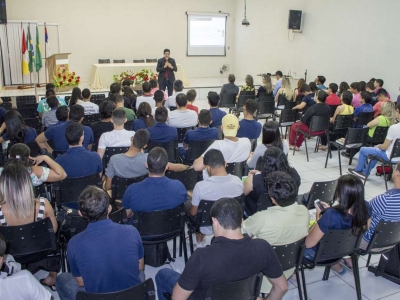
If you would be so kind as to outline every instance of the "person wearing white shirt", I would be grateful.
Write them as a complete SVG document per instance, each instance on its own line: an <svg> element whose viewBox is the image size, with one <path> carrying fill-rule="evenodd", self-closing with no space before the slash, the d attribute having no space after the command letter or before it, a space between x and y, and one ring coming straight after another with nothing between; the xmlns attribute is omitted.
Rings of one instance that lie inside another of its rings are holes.
<svg viewBox="0 0 400 300"><path fill-rule="evenodd" d="M173 85L174 91L175 93L168 98L165 103L164 106L168 108L177 106L176 105L176 99L177 95L182 94L184 89L183 82L180 80L176 80Z"/></svg>
<svg viewBox="0 0 400 300"><path fill-rule="evenodd" d="M282 79L283 75L281 71L276 71L275 75L277 80L277 82L275 84L273 92L274 97L275 97L278 91L282 86Z"/></svg>
<svg viewBox="0 0 400 300"><path fill-rule="evenodd" d="M178 128L185 128L189 127L196 126L197 124L198 117L196 112L192 110L190 110L186 108L187 100L187 96L183 93L180 94L176 96L176 103L177 109L169 113L169 118L168 125Z"/></svg>
<svg viewBox="0 0 400 300"><path fill-rule="evenodd" d="M156 109L159 107L163 107L164 93L164 92L160 90L156 90L154 94L155 107L153 108L152 109L152 115L155 116ZM166 108L169 114L169 110L166 106Z"/></svg>
<svg viewBox="0 0 400 300"><path fill-rule="evenodd" d="M146 82L142 84L143 94L142 96L137 97L136 104L136 111L139 107L139 106L142 102L146 102L150 105L152 109L155 108L155 101L153 100L153 96L151 93L151 84L148 82Z"/></svg>
<svg viewBox="0 0 400 300"><path fill-rule="evenodd" d="M82 95L83 99L82 103L80 103L84 108L84 113L85 115L89 115L98 114L99 112L99 107L97 104L90 102L91 94L90 90L86 88L82 90Z"/></svg>
<svg viewBox="0 0 400 300"><path fill-rule="evenodd" d="M112 122L114 125L114 130L112 131L103 133L100 138L99 141L97 152L101 158L103 158L105 151L107 147L129 147L131 144L131 139L135 133L134 131L128 131L124 129L124 124L127 120L125 116L125 111L120 108L116 108L112 113Z"/></svg>

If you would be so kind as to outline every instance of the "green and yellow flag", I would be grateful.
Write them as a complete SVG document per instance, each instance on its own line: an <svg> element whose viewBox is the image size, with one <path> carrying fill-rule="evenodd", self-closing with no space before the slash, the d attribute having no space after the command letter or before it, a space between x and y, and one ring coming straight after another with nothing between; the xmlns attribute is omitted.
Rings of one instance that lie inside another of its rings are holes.
<svg viewBox="0 0 400 300"><path fill-rule="evenodd" d="M30 32L30 28L28 25L27 42L29 58L28 67L29 65L29 72L33 73L33 69L34 51L31 36Z"/></svg>
<svg viewBox="0 0 400 300"><path fill-rule="evenodd" d="M36 53L35 58L36 72L40 72L39 71L42 67L42 57L40 48L39 35L38 28L36 25Z"/></svg>

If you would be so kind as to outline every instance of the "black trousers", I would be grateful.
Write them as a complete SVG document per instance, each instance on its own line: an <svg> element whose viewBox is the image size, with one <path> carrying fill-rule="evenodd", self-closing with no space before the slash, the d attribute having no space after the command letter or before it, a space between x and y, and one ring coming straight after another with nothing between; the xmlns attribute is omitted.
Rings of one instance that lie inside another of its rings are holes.
<svg viewBox="0 0 400 300"><path fill-rule="evenodd" d="M168 96L171 96L173 93L173 83L170 83L170 81L166 79L164 79L162 83L161 82L159 86L160 90L166 91L164 90L168 89Z"/></svg>

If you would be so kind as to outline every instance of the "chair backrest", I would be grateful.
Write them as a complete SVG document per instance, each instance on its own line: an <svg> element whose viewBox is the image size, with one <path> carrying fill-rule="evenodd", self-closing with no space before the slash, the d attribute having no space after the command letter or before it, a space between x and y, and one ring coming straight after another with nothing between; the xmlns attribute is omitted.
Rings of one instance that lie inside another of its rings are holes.
<svg viewBox="0 0 400 300"><path fill-rule="evenodd" d="M146 175L134 178L123 178L116 176L115 175L112 179L112 201L114 202L118 199L122 199L123 196L126 190L131 184L139 182L143 180L148 177L147 173Z"/></svg>
<svg viewBox="0 0 400 300"><path fill-rule="evenodd" d="M284 109L288 109L292 110L296 105L296 102L292 101L287 101L285 104Z"/></svg>
<svg viewBox="0 0 400 300"><path fill-rule="evenodd" d="M242 92L244 91L240 92L237 103L237 109L241 111L246 101L246 100L251 99L255 99L255 92Z"/></svg>
<svg viewBox="0 0 400 300"><path fill-rule="evenodd" d="M90 126L91 124L92 123L97 122L101 120L100 114L94 114L90 115L86 115L85 114L84 119L82 123L83 125Z"/></svg>
<svg viewBox="0 0 400 300"><path fill-rule="evenodd" d="M331 117L333 117L337 108L339 105L329 105L331 109Z"/></svg>
<svg viewBox="0 0 400 300"><path fill-rule="evenodd" d="M308 195L306 206L309 210L314 208L314 201L318 199L325 202L329 203L333 201L334 195L336 188L338 179L329 181L321 182L314 182Z"/></svg>
<svg viewBox="0 0 400 300"><path fill-rule="evenodd" d="M11 110L12 108L12 103L10 102L2 102L4 103L0 104L0 107L2 107L7 110Z"/></svg>
<svg viewBox="0 0 400 300"><path fill-rule="evenodd" d="M110 63L110 59L98 59L98 63L101 64L109 64Z"/></svg>
<svg viewBox="0 0 400 300"><path fill-rule="evenodd" d="M156 63L157 61L156 57L155 59L146 59L146 63Z"/></svg>
<svg viewBox="0 0 400 300"><path fill-rule="evenodd" d="M309 129L310 134L311 132L324 131L329 129L329 118L322 116L312 116L310 126Z"/></svg>
<svg viewBox="0 0 400 300"><path fill-rule="evenodd" d="M184 138L185 134L188 130L192 130L195 128L193 127L187 127L185 128L177 128L178 136L178 143L183 143Z"/></svg>
<svg viewBox="0 0 400 300"><path fill-rule="evenodd" d="M222 95L221 93L221 98L219 102L218 106L222 108L228 108L235 107L236 103L236 94L224 93Z"/></svg>
<svg viewBox="0 0 400 300"><path fill-rule="evenodd" d="M177 141L172 141L164 143L161 143L150 141L148 145L148 151L150 152L153 148L158 147L164 148L166 150L168 157L168 161L171 162L175 163L177 159L177 153L178 145Z"/></svg>
<svg viewBox="0 0 400 300"><path fill-rule="evenodd" d="M356 125L357 127L366 125L371 121L373 120L374 116L374 112L362 112L357 115Z"/></svg>
<svg viewBox="0 0 400 300"><path fill-rule="evenodd" d="M354 118L354 117L353 113L352 115L337 115L335 119L334 128L335 131L346 130L346 132L348 128L352 127Z"/></svg>
<svg viewBox="0 0 400 300"><path fill-rule="evenodd" d="M246 161L241 162L227 163L226 168L227 173L237 176L241 179L242 179L244 173L244 169L246 165Z"/></svg>
<svg viewBox="0 0 400 300"><path fill-rule="evenodd" d="M122 208L109 214L109 219L115 223L122 224L127 224L128 222L126 211L126 209L124 208Z"/></svg>
<svg viewBox="0 0 400 300"><path fill-rule="evenodd" d="M96 100L100 100L105 99L105 94L93 94L91 97L91 102L95 102Z"/></svg>
<svg viewBox="0 0 400 300"><path fill-rule="evenodd" d="M360 147L364 142L369 129L367 128L348 128L347 134L346 135L344 144L347 145L355 145L358 147Z"/></svg>
<svg viewBox="0 0 400 300"><path fill-rule="evenodd" d="M7 245L6 253L11 254L18 263L25 264L39 261L46 257L57 249L55 234L53 228L50 218L45 218L45 219L29 224L18 226L0 226L0 232L5 238Z"/></svg>
<svg viewBox="0 0 400 300"><path fill-rule="evenodd" d="M377 126L375 129L374 133L371 139L371 141L370 143L374 145L377 144L383 144L384 140L385 141L389 127L385 127Z"/></svg>
<svg viewBox="0 0 400 300"><path fill-rule="evenodd" d="M390 156L390 160L397 160L395 161L399 160L396 158L400 158L400 139L396 139L393 146L392 152Z"/></svg>
<svg viewBox="0 0 400 300"><path fill-rule="evenodd" d="M281 94L278 97L278 101L277 106L285 106L288 101L285 95Z"/></svg>
<svg viewBox="0 0 400 300"><path fill-rule="evenodd" d="M125 63L125 59L115 59L114 58L113 63Z"/></svg>
<svg viewBox="0 0 400 300"><path fill-rule="evenodd" d="M0 97L4 104L5 103L11 103L12 101L11 97Z"/></svg>
<svg viewBox="0 0 400 300"><path fill-rule="evenodd" d="M196 171L192 168L179 172L167 171L164 175L170 179L173 179L178 180L183 183L187 191L188 190L193 190L195 185L199 180L199 176L201 176L202 172Z"/></svg>
<svg viewBox="0 0 400 300"><path fill-rule="evenodd" d="M126 153L129 149L129 147L106 147L106 149L103 158L103 169L105 170L107 167L112 156L118 154Z"/></svg>
<svg viewBox="0 0 400 300"><path fill-rule="evenodd" d="M272 100L268 100L264 101L263 102L262 97L258 103L257 117L258 119L262 119L266 118L274 113L275 109L275 102Z"/></svg>
<svg viewBox="0 0 400 300"><path fill-rule="evenodd" d="M33 107L34 109L37 105L36 96L32 95L28 96L17 96L16 99L17 109L24 108L29 108Z"/></svg>
<svg viewBox="0 0 400 300"><path fill-rule="evenodd" d="M142 238L145 237L151 237L155 238L165 236L169 235L169 240L173 234L177 234L183 230L184 226L185 210L183 202L182 204L172 209L158 211L148 212L134 212L133 219L133 223L134 227L138 230Z"/></svg>
<svg viewBox="0 0 400 300"><path fill-rule="evenodd" d="M279 126L282 127L291 126L296 120L297 112L296 110L288 109L282 109L281 112L279 119Z"/></svg>
<svg viewBox="0 0 400 300"><path fill-rule="evenodd" d="M297 95L296 99L295 100L296 105L302 104L301 103L302 101L305 96L306 95L299 95L301 94Z"/></svg>
<svg viewBox="0 0 400 300"><path fill-rule="evenodd" d="M135 60L134 58L133 63L145 63L145 60L143 59Z"/></svg>
<svg viewBox="0 0 400 300"><path fill-rule="evenodd" d="M274 96L271 94L266 95L265 93L260 93L258 98L258 102L273 101L275 101Z"/></svg>
<svg viewBox="0 0 400 300"><path fill-rule="evenodd" d="M36 110L33 108L20 108L16 110L21 114L21 115L24 119L35 118L36 118Z"/></svg>
<svg viewBox="0 0 400 300"><path fill-rule="evenodd" d="M108 293L91 293L80 291L76 294L76 300L156 300L154 283L151 277L144 282L140 284L125 290L116 292Z"/></svg>
<svg viewBox="0 0 400 300"><path fill-rule="evenodd" d="M40 130L41 128L41 124L39 119L35 116L32 118L25 118L23 115L24 120L26 125L37 130Z"/></svg>
<svg viewBox="0 0 400 300"><path fill-rule="evenodd" d="M128 121L124 123L124 129L128 131L132 131L132 125L134 121L132 120L133 121Z"/></svg>
<svg viewBox="0 0 400 300"><path fill-rule="evenodd" d="M303 238L293 243L285 245L273 246L272 246L274 249L277 255L283 270L284 271L288 270L297 266L301 264L302 262L303 255L304 249L305 238Z"/></svg>
<svg viewBox="0 0 400 300"><path fill-rule="evenodd" d="M263 275L261 272L248 278L232 282L223 283L209 287L206 292L205 300L227 300L225 299L234 300L252 300L257 299L260 293L261 286Z"/></svg>
<svg viewBox="0 0 400 300"><path fill-rule="evenodd" d="M200 157L208 148L215 140L205 140L203 141L191 141L188 147L188 162L191 163L196 159Z"/></svg>
<svg viewBox="0 0 400 300"><path fill-rule="evenodd" d="M371 249L384 248L396 245L396 244L400 243L400 222L392 222L381 220L375 230L375 231L367 248L364 252L369 253Z"/></svg>

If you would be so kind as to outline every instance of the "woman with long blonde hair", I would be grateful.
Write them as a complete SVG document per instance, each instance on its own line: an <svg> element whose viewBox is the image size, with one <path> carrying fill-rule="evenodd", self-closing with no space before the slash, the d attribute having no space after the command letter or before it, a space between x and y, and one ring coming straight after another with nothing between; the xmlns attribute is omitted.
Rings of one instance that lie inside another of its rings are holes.
<svg viewBox="0 0 400 300"><path fill-rule="evenodd" d="M284 107L284 103L287 101L293 101L293 91L291 86L290 79L286 77L283 77L282 80L282 86L278 91L275 97L276 106L280 109L283 109ZM279 102L279 98L281 98L281 99ZM282 98L283 96L284 98L283 100Z"/></svg>
<svg viewBox="0 0 400 300"><path fill-rule="evenodd" d="M264 93L265 95L263 96L269 96L273 94L273 88L271 80L271 76L267 74L263 74L262 77L262 83L263 83L259 88L257 92L257 98L261 97L260 96L260 93Z"/></svg>

